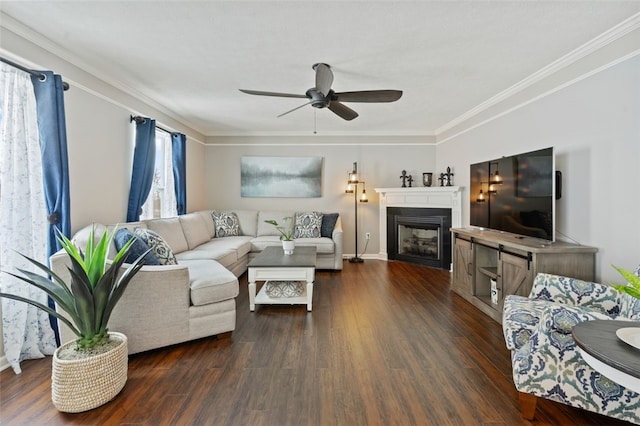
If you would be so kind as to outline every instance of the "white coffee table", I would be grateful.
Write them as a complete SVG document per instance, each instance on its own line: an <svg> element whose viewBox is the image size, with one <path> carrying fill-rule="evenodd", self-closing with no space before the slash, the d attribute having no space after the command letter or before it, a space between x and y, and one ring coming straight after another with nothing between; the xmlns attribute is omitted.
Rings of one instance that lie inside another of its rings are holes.
<svg viewBox="0 0 640 426"><path fill-rule="evenodd" d="M273 246L266 248L248 264L248 286L250 306L250 311L255 311L255 304L306 304L308 312L312 310L313 285L315 276L316 256L316 247L296 247L292 255L285 255L281 246ZM306 287L301 295L297 297L272 298L267 295L264 283L256 296L256 281L306 281Z"/></svg>

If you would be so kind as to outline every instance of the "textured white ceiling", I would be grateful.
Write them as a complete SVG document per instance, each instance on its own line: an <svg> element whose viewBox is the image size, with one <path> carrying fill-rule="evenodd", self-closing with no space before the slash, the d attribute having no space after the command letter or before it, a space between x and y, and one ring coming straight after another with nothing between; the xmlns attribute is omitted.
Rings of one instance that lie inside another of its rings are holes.
<svg viewBox="0 0 640 426"><path fill-rule="evenodd" d="M239 88L302 94L315 83L312 64L325 61L334 71L334 91L398 89L405 91L399 102L384 104L348 104L361 115L352 122L344 121L326 109L317 111L318 134L355 134L431 135L451 121L640 11L640 1L291 1L44 1L0 1L0 11L53 42L59 55L99 77L147 97L168 108L176 119L207 135L252 134L303 134L313 131L315 109L309 106L280 118L276 116L303 103L303 99L260 97L240 93Z"/></svg>

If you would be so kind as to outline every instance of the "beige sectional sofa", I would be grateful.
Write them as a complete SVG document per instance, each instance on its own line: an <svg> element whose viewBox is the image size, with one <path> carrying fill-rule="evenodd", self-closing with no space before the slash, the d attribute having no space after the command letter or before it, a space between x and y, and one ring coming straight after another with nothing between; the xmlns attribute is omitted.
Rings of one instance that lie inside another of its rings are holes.
<svg viewBox="0 0 640 426"><path fill-rule="evenodd" d="M116 225L133 231L137 228L153 230L163 238L177 259L177 265L145 265L134 278L113 313L109 325L110 331L118 331L127 335L130 354L204 337L233 331L235 327L235 299L238 294L238 277L246 271L248 262L267 246L280 245L279 234L275 227L263 221L272 219L281 224L284 217L295 216L295 211L258 211L242 210L234 211L239 223L239 236L217 237L211 210L206 210L191 213L174 218L158 219ZM342 270L342 229L339 215L330 237L306 238L296 239L296 246L315 246L317 250L317 269ZM66 279L69 275L66 265L70 265L68 257L63 250L51 256L51 266L55 273ZM81 248L86 247L88 234L94 225L99 236L106 229L113 230L115 225L92 224L79 231L72 239ZM64 324L60 323L62 342L76 338ZM112 258L117 251L113 242L110 249Z"/></svg>

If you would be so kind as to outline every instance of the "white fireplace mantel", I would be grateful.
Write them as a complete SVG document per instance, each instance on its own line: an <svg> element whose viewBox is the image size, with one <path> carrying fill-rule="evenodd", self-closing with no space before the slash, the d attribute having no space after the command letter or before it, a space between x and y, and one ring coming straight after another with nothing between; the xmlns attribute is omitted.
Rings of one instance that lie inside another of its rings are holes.
<svg viewBox="0 0 640 426"><path fill-rule="evenodd" d="M380 250L379 257L385 260L388 260L387 247L387 207L443 208L450 208L452 216L452 228L458 228L462 226L462 195L463 187L455 186L443 187L422 187L400 188L375 188L380 200L379 205L380 210L379 215L379 235L380 239L379 250Z"/></svg>

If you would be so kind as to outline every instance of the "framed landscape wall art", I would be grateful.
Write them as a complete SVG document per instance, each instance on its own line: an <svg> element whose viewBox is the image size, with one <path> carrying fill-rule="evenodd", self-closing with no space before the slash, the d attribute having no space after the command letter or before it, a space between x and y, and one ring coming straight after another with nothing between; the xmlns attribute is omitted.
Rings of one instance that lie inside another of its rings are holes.
<svg viewBox="0 0 640 426"><path fill-rule="evenodd" d="M288 198L297 197L306 198L321 197L322 177L322 157L268 157L246 156L241 158L241 197L279 197Z"/></svg>

